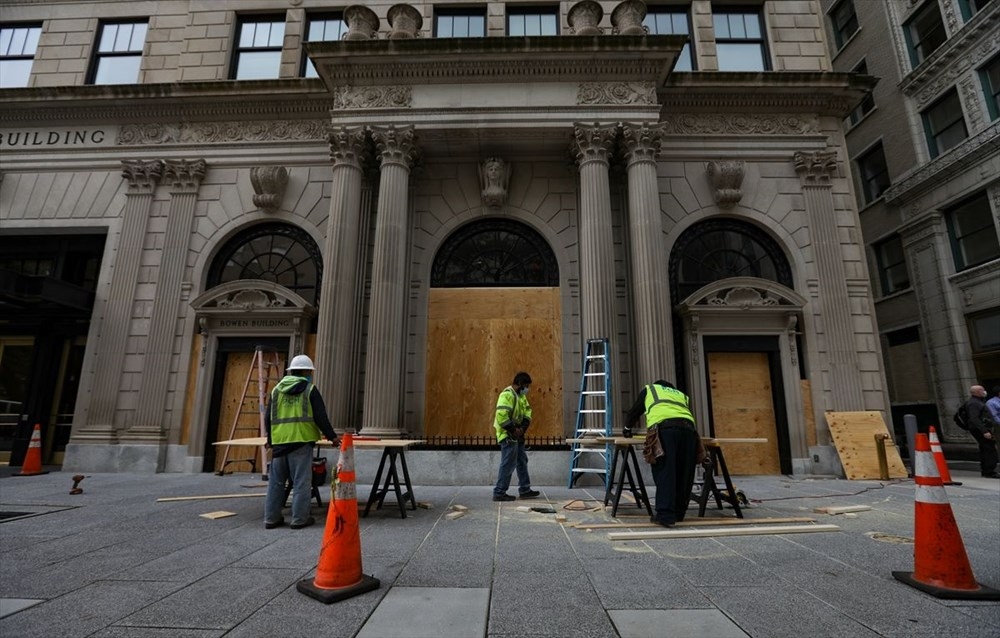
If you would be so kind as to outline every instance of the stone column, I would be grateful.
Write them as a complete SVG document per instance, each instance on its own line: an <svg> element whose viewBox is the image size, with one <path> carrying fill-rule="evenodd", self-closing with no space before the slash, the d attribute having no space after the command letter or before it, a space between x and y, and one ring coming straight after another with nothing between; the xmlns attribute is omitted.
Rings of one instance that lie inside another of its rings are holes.
<svg viewBox="0 0 1000 638"><path fill-rule="evenodd" d="M97 344L90 404L86 424L73 434L73 442L114 443L116 439L115 418L132 310L148 218L152 204L154 191L163 171L163 162L159 160L147 161L127 160L122 162L123 176L129 181L119 237L113 252L105 257L113 260L110 289L101 320L101 337Z"/></svg>
<svg viewBox="0 0 1000 638"><path fill-rule="evenodd" d="M409 176L416 156L415 133L412 127L397 128L390 125L386 127L371 127L371 133L376 143L380 165L379 189L375 224L366 359L363 432L378 436L399 436L405 433L400 423L404 356L403 339L405 318L404 311L406 288L405 276L408 239Z"/></svg>
<svg viewBox="0 0 1000 638"><path fill-rule="evenodd" d="M350 371L355 349L355 338L354 323L360 301L358 284L361 258L364 252L361 206L365 136L364 127L341 127L329 136L333 169L330 209L325 238L323 275L319 305L316 357L316 383L325 401L333 427L338 430L357 429L351 410L352 377Z"/></svg>
<svg viewBox="0 0 1000 638"><path fill-rule="evenodd" d="M636 380L640 383L649 383L656 379L672 375L674 368L671 341L671 310L669 289L667 285L667 257L660 210L656 163L664 132L662 125L625 124L622 133L628 184L628 212L631 259L631 281L636 351Z"/></svg>
<svg viewBox="0 0 1000 638"><path fill-rule="evenodd" d="M133 423L122 437L123 440L154 443L164 440L167 390L176 340L180 323L179 304L198 190L206 171L206 162L200 159L195 161L179 160L165 160L164 165L164 181L170 186L171 198L150 320L149 334L144 355L137 407Z"/></svg>
<svg viewBox="0 0 1000 638"><path fill-rule="evenodd" d="M800 176L815 255L818 278L818 314L822 316L831 403L826 409L836 411L864 410L864 404L854 332L850 299L846 279L846 272L832 191L831 178L837 167L837 151L795 152L794 165Z"/></svg>

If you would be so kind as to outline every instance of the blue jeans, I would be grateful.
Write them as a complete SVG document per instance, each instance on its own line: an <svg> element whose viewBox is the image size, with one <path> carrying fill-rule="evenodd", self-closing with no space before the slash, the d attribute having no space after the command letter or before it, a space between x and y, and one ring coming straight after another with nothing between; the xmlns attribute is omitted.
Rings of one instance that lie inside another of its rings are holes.
<svg viewBox="0 0 1000 638"><path fill-rule="evenodd" d="M271 463L268 478L268 488L265 503L265 523L276 523L283 520L282 510L285 500L285 487L290 478L293 487L292 494L292 524L303 524L309 519L312 483L312 446L307 444L285 455L273 458Z"/></svg>
<svg viewBox="0 0 1000 638"><path fill-rule="evenodd" d="M531 490L531 483L527 466L527 458L525 450L525 444L523 440L515 440L509 437L500 442L501 456L497 482L493 492L496 497L507 493L513 473L516 468L518 479L518 492L523 494Z"/></svg>

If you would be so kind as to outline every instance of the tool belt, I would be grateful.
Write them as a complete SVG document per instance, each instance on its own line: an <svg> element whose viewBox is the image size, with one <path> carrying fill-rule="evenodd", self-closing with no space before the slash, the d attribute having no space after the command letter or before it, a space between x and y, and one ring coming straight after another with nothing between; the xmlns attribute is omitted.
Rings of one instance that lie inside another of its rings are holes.
<svg viewBox="0 0 1000 638"><path fill-rule="evenodd" d="M672 418L659 423L647 429L646 435L643 446L643 456L645 461L651 465L655 464L665 453L658 432L660 427L691 427L693 430L693 425L686 422L683 424L674 423ZM700 464L708 457L706 450L700 436L696 436L696 462Z"/></svg>

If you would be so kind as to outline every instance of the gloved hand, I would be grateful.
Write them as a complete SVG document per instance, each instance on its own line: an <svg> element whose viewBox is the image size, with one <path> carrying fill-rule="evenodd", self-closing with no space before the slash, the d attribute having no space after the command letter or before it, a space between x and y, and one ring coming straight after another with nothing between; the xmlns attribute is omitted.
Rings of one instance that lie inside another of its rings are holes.
<svg viewBox="0 0 1000 638"><path fill-rule="evenodd" d="M525 433L530 425L532 420L525 418L520 425L520 429L522 430L522 433Z"/></svg>
<svg viewBox="0 0 1000 638"><path fill-rule="evenodd" d="M521 439L523 437L524 431L521 427L517 427L513 428L512 433L513 438L517 439Z"/></svg>
<svg viewBox="0 0 1000 638"><path fill-rule="evenodd" d="M632 438L633 434L632 430L630 427L626 426L622 428L622 436L625 438Z"/></svg>

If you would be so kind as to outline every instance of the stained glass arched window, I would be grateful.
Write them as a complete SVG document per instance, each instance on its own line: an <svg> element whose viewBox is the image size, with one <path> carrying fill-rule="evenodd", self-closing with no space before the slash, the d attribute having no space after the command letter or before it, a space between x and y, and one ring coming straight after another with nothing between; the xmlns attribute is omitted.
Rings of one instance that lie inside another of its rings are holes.
<svg viewBox="0 0 1000 638"><path fill-rule="evenodd" d="M498 286L521 287L555 287L559 285L558 265L554 253L541 235L524 224L509 220L484 220L461 227L445 240L435 257L431 273L431 287L485 287Z"/></svg>
<svg viewBox="0 0 1000 638"><path fill-rule="evenodd" d="M207 283L209 288L231 281L249 279L259 279L279 284L298 294L315 307L319 300L319 291L322 278L322 257L319 248L308 233L297 227L281 223L264 223L243 230L228 241L219 252L210 268Z"/></svg>

